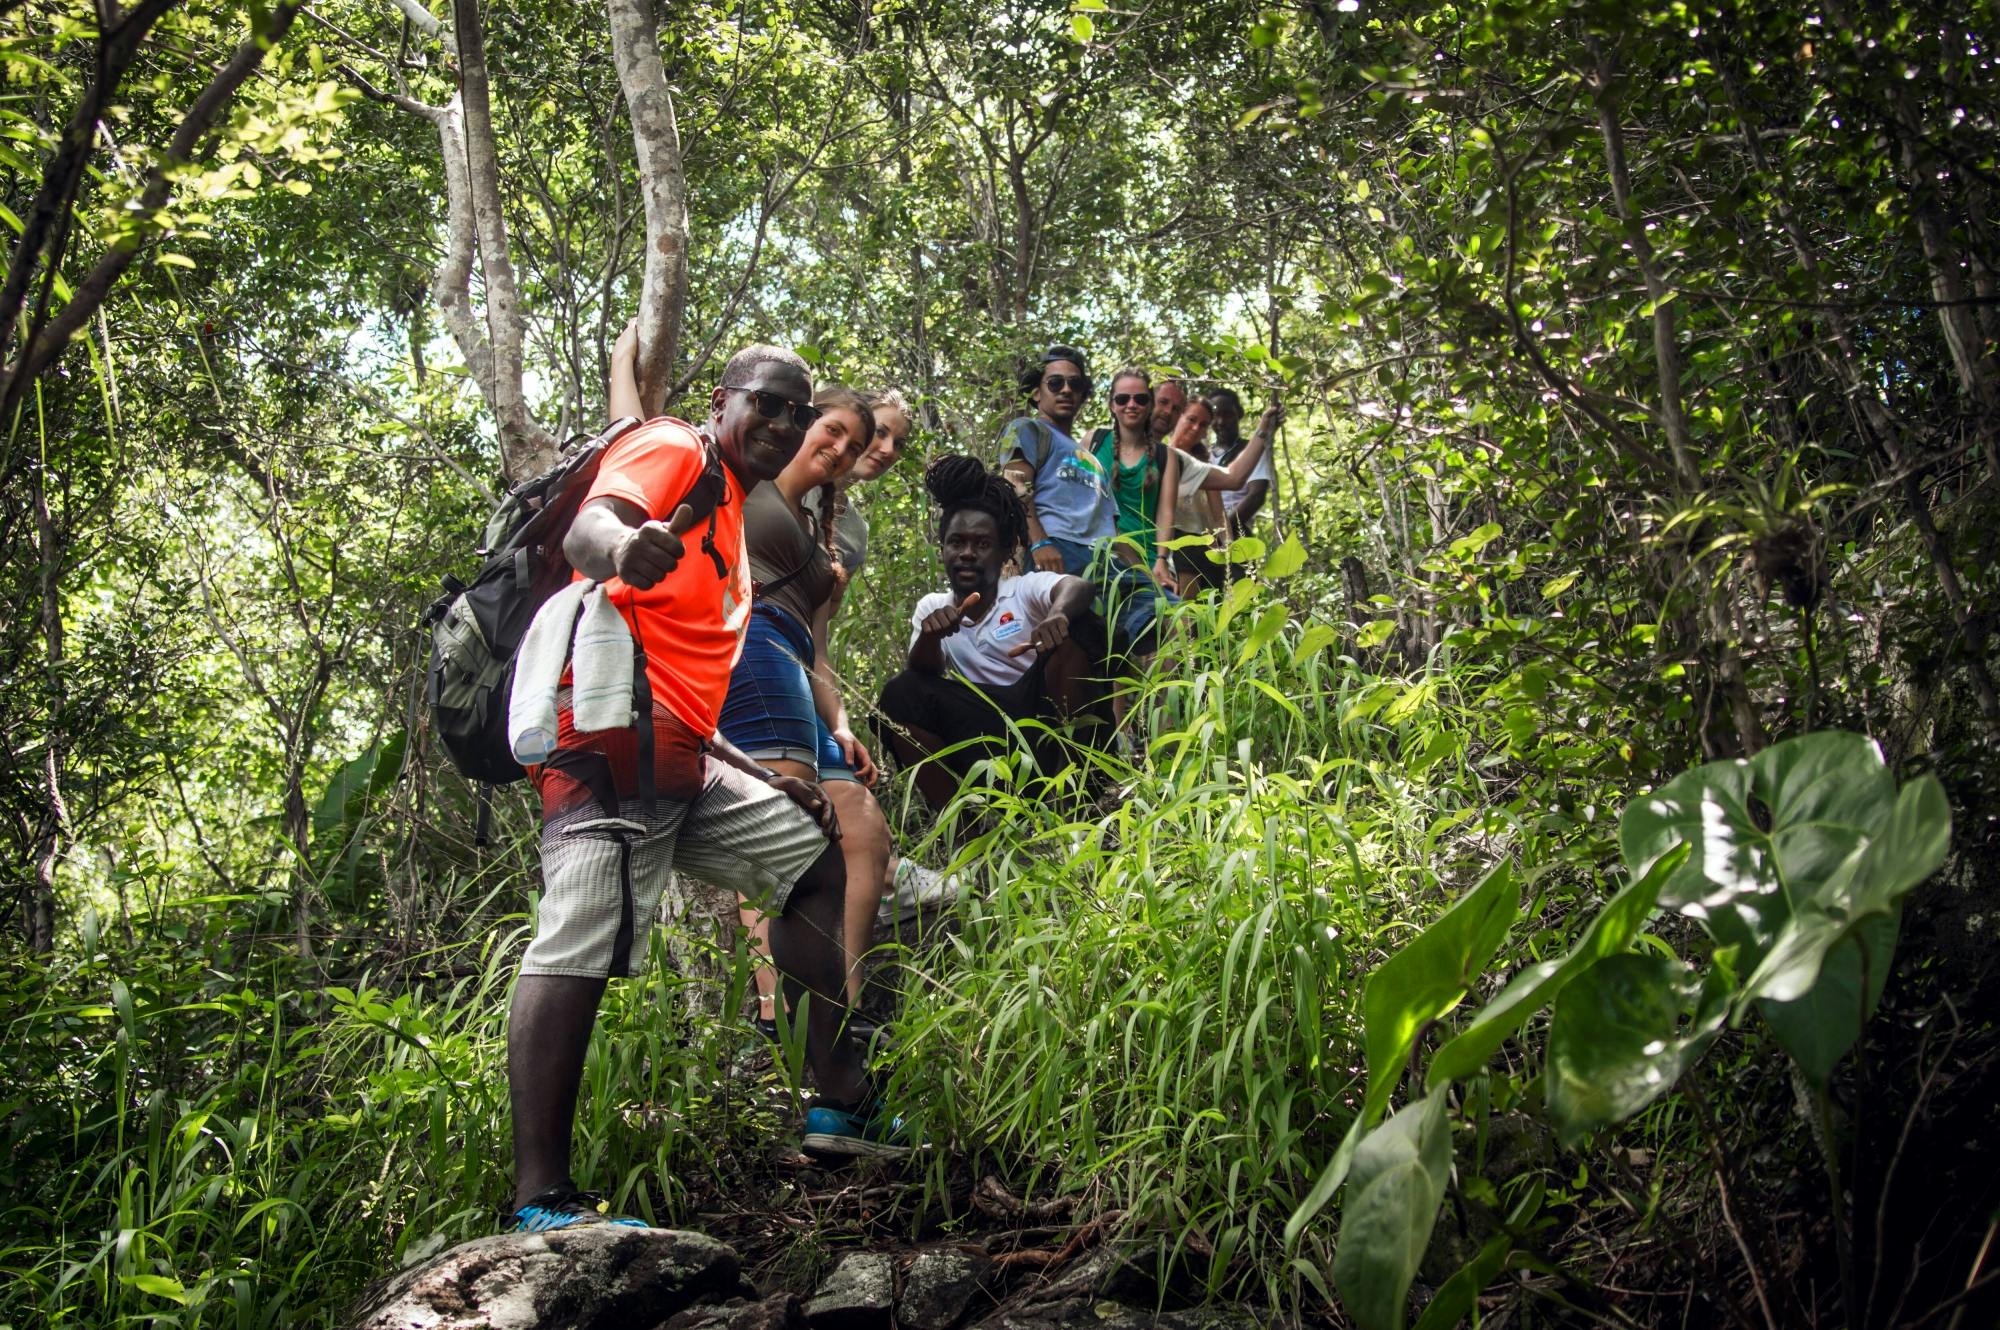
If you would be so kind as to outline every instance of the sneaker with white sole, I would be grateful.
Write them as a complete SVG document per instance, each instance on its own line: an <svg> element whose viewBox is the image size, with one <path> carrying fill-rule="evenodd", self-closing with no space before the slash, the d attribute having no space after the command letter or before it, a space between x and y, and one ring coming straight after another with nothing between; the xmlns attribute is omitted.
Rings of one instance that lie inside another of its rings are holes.
<svg viewBox="0 0 2000 1330"><path fill-rule="evenodd" d="M912 1150L903 1119L892 1115L879 1099L867 1101L852 1110L825 1099L814 1101L807 1111L801 1147L810 1154L851 1157L903 1158Z"/></svg>

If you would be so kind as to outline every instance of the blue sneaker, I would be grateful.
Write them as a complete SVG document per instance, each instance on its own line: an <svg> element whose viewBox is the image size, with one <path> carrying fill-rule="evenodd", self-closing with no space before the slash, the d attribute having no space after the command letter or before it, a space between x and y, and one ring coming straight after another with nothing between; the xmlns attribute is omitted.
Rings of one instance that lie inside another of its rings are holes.
<svg viewBox="0 0 2000 1330"><path fill-rule="evenodd" d="M806 1115L801 1145L804 1150L814 1154L854 1157L900 1158L909 1155L911 1148L902 1118L891 1116L879 1100L871 1100L852 1110L842 1107L831 1101L820 1100L810 1106Z"/></svg>
<svg viewBox="0 0 2000 1330"><path fill-rule="evenodd" d="M604 1225L649 1228L645 1222L636 1218L608 1214L609 1202L599 1194L558 1186L538 1193L514 1212L512 1232L544 1232L590 1225Z"/></svg>

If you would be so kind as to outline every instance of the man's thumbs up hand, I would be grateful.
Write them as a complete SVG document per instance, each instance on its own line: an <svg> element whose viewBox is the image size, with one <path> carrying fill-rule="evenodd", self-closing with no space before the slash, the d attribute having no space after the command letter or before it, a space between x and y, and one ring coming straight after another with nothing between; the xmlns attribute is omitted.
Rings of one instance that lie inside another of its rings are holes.
<svg viewBox="0 0 2000 1330"><path fill-rule="evenodd" d="M980 593L974 591L955 604L946 604L926 616L920 630L924 635L940 639L955 634L960 630L962 617L980 604Z"/></svg>
<svg viewBox="0 0 2000 1330"><path fill-rule="evenodd" d="M647 590L674 571L686 550L680 536L693 527L697 521L690 506L683 503L673 515L671 523L650 520L631 530L618 546L613 562L618 576L634 589Z"/></svg>

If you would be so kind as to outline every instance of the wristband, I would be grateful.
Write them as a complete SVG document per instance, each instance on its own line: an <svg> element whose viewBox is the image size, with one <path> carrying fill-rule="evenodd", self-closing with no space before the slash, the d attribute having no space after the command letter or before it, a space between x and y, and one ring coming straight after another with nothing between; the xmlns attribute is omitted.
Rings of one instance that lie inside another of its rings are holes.
<svg viewBox="0 0 2000 1330"><path fill-rule="evenodd" d="M1031 556L1035 551L1045 547L1053 547L1055 543L1052 539L1047 538L1034 543L1029 546L1028 552Z"/></svg>
<svg viewBox="0 0 2000 1330"><path fill-rule="evenodd" d="M780 773L766 767L760 767L759 772L761 779L768 783L779 778Z"/></svg>

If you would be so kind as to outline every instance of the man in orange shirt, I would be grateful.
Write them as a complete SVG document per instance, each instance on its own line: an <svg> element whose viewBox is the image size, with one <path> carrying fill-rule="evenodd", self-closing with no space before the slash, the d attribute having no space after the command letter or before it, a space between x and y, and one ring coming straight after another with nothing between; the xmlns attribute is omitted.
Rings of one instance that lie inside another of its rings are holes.
<svg viewBox="0 0 2000 1330"><path fill-rule="evenodd" d="M633 683L637 709L651 724L583 735L574 731L567 687L558 695L558 749L531 774L543 804L542 855L545 887L536 934L525 954L509 1014L508 1063L516 1161L516 1229L543 1231L599 1222L640 1225L637 1219L607 1218L604 1198L576 1189L569 1167L571 1132L585 1054L606 980L638 971L666 876L675 869L738 891L771 917L770 945L793 1008L807 1011L806 1053L823 1099L807 1113L807 1143L833 1141L845 1153L902 1153L868 1083L859 1050L845 1030L842 930L845 875L833 809L817 785L767 771L716 735L716 723L750 609L752 588L743 537L743 498L787 465L816 416L811 375L801 358L778 347L752 346L730 358L702 431L668 416L653 420L612 444L563 544L578 575L600 580L634 632L646 666ZM720 489L712 517L698 517L686 500L698 482ZM705 471L704 432L721 458L720 476Z"/></svg>

